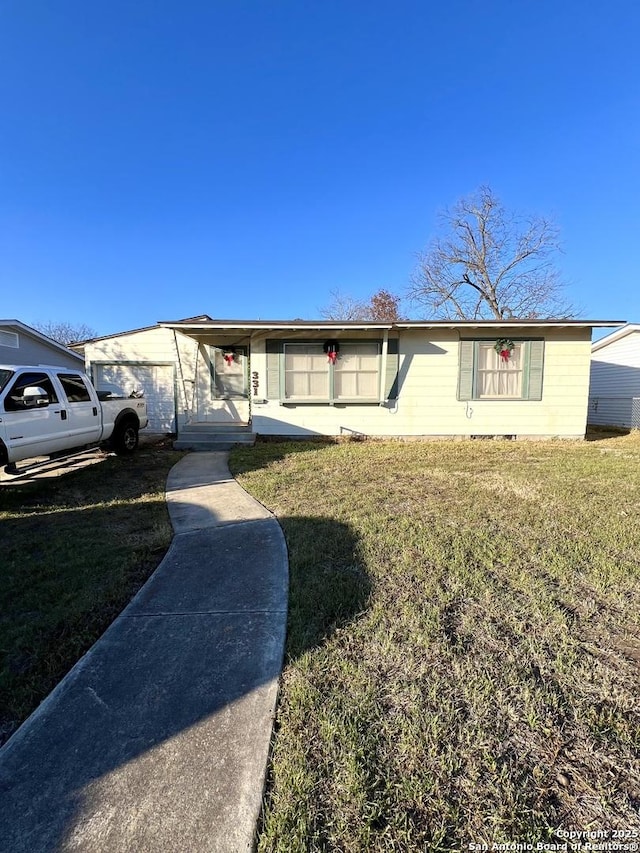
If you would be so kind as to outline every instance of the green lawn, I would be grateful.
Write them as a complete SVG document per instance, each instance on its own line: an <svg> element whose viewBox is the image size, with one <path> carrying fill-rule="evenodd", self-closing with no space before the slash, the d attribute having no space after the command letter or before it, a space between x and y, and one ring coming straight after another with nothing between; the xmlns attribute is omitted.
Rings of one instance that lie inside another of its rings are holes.
<svg viewBox="0 0 640 853"><path fill-rule="evenodd" d="M15 481L0 487L0 744L10 735L102 633L155 568L166 551L172 535L164 495L167 472L183 454L151 446L130 457L106 456L99 464L49 480L21 483Z"/></svg>
<svg viewBox="0 0 640 853"><path fill-rule="evenodd" d="M259 841L260 851L335 850L459 851L474 843L553 840L555 828L640 830L640 435L634 434L590 442L266 443L232 453L231 469L243 486L277 514L288 540L291 580L288 644Z"/></svg>

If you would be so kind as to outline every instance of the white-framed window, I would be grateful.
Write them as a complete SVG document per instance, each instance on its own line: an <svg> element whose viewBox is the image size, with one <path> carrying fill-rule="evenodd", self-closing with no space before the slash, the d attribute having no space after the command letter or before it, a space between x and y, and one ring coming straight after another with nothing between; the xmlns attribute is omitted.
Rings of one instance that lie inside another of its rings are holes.
<svg viewBox="0 0 640 853"><path fill-rule="evenodd" d="M284 399L327 399L329 395L329 380L328 359L323 350L322 344L284 344Z"/></svg>
<svg viewBox="0 0 640 853"><path fill-rule="evenodd" d="M341 348L334 369L334 399L356 399L361 398L372 399L377 397L379 392L379 349L377 343L363 343L359 344L344 344Z"/></svg>
<svg viewBox="0 0 640 853"><path fill-rule="evenodd" d="M19 348L19 336L17 333L3 330L0 330L0 346L3 346L13 348Z"/></svg>
<svg viewBox="0 0 640 853"><path fill-rule="evenodd" d="M494 343L488 342L479 342L477 348L476 391L475 395L476 399L495 398L513 398L517 399L522 397L524 360L522 343L514 343L513 348L508 356L504 357L497 351Z"/></svg>
<svg viewBox="0 0 640 853"><path fill-rule="evenodd" d="M493 339L461 339L459 347L458 400L520 400L541 401L543 392L545 342L543 338L515 339L503 338Z"/></svg>
<svg viewBox="0 0 640 853"><path fill-rule="evenodd" d="M282 374L282 400L287 401L319 401L323 402L368 401L378 400L380 381L380 347L378 342L365 341L357 342L339 343L336 361L330 360L321 342L283 343Z"/></svg>

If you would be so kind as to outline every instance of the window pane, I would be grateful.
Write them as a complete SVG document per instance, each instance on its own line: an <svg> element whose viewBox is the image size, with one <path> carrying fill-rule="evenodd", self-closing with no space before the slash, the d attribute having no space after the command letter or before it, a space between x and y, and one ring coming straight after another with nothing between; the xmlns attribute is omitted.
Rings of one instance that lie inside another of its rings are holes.
<svg viewBox="0 0 640 853"><path fill-rule="evenodd" d="M86 402L92 400L82 378L78 375L66 374L58 374L58 379L60 380L69 403L80 402Z"/></svg>
<svg viewBox="0 0 640 853"><path fill-rule="evenodd" d="M222 376L218 373L217 378L221 396L230 397L245 397L245 384L243 375L234 375L230 374Z"/></svg>
<svg viewBox="0 0 640 853"><path fill-rule="evenodd" d="M327 372L328 360L327 355L323 352L315 354L315 353L309 355L308 360L308 369L314 371Z"/></svg>
<svg viewBox="0 0 640 853"><path fill-rule="evenodd" d="M336 372L334 384L334 391L336 398L353 398L357 396L357 378L355 373L339 372L341 373Z"/></svg>
<svg viewBox="0 0 640 853"><path fill-rule="evenodd" d="M479 358L478 365L479 369L494 369L497 365L497 354L493 345L481 344L479 347Z"/></svg>
<svg viewBox="0 0 640 853"><path fill-rule="evenodd" d="M377 369L378 345L369 343L364 344L346 344L341 346L338 359L336 362L336 368L355 369Z"/></svg>
<svg viewBox="0 0 640 853"><path fill-rule="evenodd" d="M38 373L22 373L15 382L5 399L5 411L21 411L27 407L23 398L23 393L26 387L42 387L47 394L51 403L57 403L58 399L50 379L46 374Z"/></svg>
<svg viewBox="0 0 640 853"><path fill-rule="evenodd" d="M348 344L341 346L338 358L335 365L334 380L334 392L336 399L376 398L378 394L379 374L379 352L378 345L374 343L364 343L360 344Z"/></svg>
<svg viewBox="0 0 640 853"><path fill-rule="evenodd" d="M308 379L307 374L301 373L292 373L287 376L288 382L288 392L287 396L308 396L309 391L308 388Z"/></svg>
<svg viewBox="0 0 640 853"><path fill-rule="evenodd" d="M287 351L285 358L285 368L288 370L307 370L307 361L308 361L306 353L300 353L296 351L291 352Z"/></svg>
<svg viewBox="0 0 640 853"><path fill-rule="evenodd" d="M0 391L2 391L5 386L13 375L14 371L7 369L0 369Z"/></svg>
<svg viewBox="0 0 640 853"><path fill-rule="evenodd" d="M497 351L494 343L481 343L478 347L478 364L476 380L476 393L478 397L509 398L518 398L522 396L522 376L523 348L521 343L515 344L508 360L503 359Z"/></svg>
<svg viewBox="0 0 640 853"><path fill-rule="evenodd" d="M321 344L286 344L285 349L285 398L321 398L328 399L329 393L329 375L327 357Z"/></svg>
<svg viewBox="0 0 640 853"><path fill-rule="evenodd" d="M379 349L376 343L365 343L361 344L341 344L338 357L333 365L329 360L321 344L286 344L284 360L285 378L285 398L300 398L329 399L330 387L330 380L333 373L333 394L336 399L355 399L360 398L375 399L378 393L379 375Z"/></svg>
<svg viewBox="0 0 640 853"><path fill-rule="evenodd" d="M377 397L378 393L378 374L377 373L361 373L358 377L358 392L357 396L364 397Z"/></svg>
<svg viewBox="0 0 640 853"><path fill-rule="evenodd" d="M337 371L358 369L358 357L356 353L351 351L341 351L337 360L336 361L336 369Z"/></svg>
<svg viewBox="0 0 640 853"><path fill-rule="evenodd" d="M326 371L323 373L312 373L308 374L309 382L309 396L318 397L327 397L329 389L328 384L328 374Z"/></svg>
<svg viewBox="0 0 640 853"><path fill-rule="evenodd" d="M234 358L228 362L224 357L224 350L219 348L210 350L213 357L213 392L215 397L225 399L245 398L248 394L247 377L246 353L244 349L236 348Z"/></svg>

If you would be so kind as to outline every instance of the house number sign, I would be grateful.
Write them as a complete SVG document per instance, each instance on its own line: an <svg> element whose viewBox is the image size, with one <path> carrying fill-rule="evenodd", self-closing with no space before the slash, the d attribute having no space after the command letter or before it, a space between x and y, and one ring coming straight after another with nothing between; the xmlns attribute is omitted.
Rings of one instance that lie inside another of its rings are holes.
<svg viewBox="0 0 640 853"><path fill-rule="evenodd" d="M252 380L253 396L256 397L258 396L259 386L259 375L257 371L252 371Z"/></svg>

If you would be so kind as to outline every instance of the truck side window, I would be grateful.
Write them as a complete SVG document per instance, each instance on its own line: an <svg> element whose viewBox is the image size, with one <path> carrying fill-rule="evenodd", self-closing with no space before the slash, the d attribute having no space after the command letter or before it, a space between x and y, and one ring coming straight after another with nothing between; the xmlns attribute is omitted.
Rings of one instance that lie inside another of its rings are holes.
<svg viewBox="0 0 640 853"><path fill-rule="evenodd" d="M57 374L69 402L69 403L82 402L87 402L91 400L90 394L81 376L74 374L61 374Z"/></svg>
<svg viewBox="0 0 640 853"><path fill-rule="evenodd" d="M29 372L20 374L9 391L5 399L4 404L5 411L22 411L26 408L24 404L23 397L24 389L31 386L35 386L43 388L49 396L50 403L57 403L58 399L51 381L45 373Z"/></svg>

